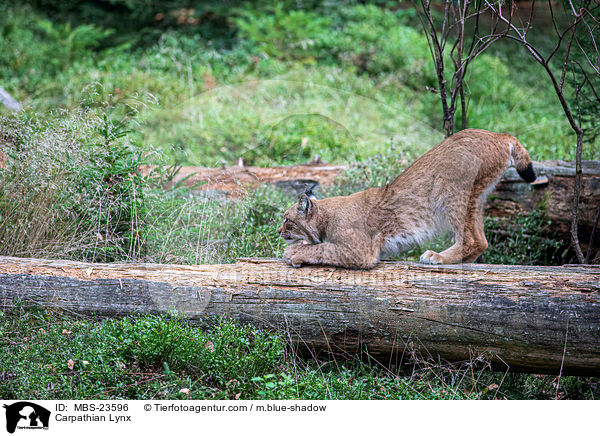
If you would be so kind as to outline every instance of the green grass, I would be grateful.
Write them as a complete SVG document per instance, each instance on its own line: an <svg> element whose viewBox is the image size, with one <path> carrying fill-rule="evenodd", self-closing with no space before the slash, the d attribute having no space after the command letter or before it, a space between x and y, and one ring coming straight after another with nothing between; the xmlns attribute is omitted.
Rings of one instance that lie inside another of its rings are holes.
<svg viewBox="0 0 600 436"><path fill-rule="evenodd" d="M38 307L17 306L14 310L0 314L0 398L73 399L345 399L548 399L552 398L597 399L600 387L597 378L540 376L524 375L490 371L471 362L452 365L415 358L407 361L406 368L384 367L373 361L337 359L320 360L300 358L291 352L282 334L263 331L251 326L243 326L224 319L208 322L201 326L191 324L184 319L149 315L99 321Z"/></svg>
<svg viewBox="0 0 600 436"><path fill-rule="evenodd" d="M358 161L384 150L389 140L402 141L412 159L441 140L441 110L438 96L426 90L436 85L425 38L411 9L393 11L373 6L356 5L310 12L277 8L235 9L228 19L238 34L224 45L195 33L178 29L164 30L157 41L141 46L107 44L111 32L93 25L72 26L47 19L43 13L27 6L1 6L0 29L4 35L0 47L8 56L0 60L2 84L32 111L42 113L58 106L74 110L87 95L91 85L102 99L115 101L142 95L152 95L158 104L145 107L140 114L141 125L134 132L138 143L161 150L170 162L214 166L221 160L233 161L242 156L248 163L275 164L304 162L316 154L332 162ZM476 60L469 84L468 126L508 132L517 135L536 159L574 158L574 140L559 104L541 69L509 42L501 42ZM584 158L597 158L598 144L585 144Z"/></svg>

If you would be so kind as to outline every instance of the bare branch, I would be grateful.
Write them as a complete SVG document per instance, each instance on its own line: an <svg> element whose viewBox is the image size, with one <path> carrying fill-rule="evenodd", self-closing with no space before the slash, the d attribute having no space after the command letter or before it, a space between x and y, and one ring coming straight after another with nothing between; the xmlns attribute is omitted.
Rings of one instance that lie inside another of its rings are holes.
<svg viewBox="0 0 600 436"><path fill-rule="evenodd" d="M462 112L462 126L466 128L466 96L464 83L467 70L472 62L487 48L495 41L501 38L503 34L497 31L499 21L492 16L492 32L495 36L486 40L480 37L481 30L480 19L483 12L491 8L482 0L444 0L443 19L435 21L431 9L431 2L424 0L413 0L426 35L434 64L438 81L440 98L442 103L444 130L447 137L454 132L454 120L458 102L460 101ZM445 69L444 60L445 52L450 56L454 70L449 79ZM470 43L465 44L468 20L474 20L474 30ZM510 14L512 20L512 10Z"/></svg>
<svg viewBox="0 0 600 436"><path fill-rule="evenodd" d="M559 87L562 91L567 70L571 47L572 47L573 40L575 33L576 27L573 27L567 45L566 52L564 56L563 66L560 79ZM547 62L549 62L551 57L547 57Z"/></svg>

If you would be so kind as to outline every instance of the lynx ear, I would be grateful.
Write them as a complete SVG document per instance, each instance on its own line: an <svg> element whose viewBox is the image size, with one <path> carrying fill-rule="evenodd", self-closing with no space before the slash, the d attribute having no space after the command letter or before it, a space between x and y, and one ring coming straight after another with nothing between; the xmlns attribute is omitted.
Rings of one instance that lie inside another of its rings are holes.
<svg viewBox="0 0 600 436"><path fill-rule="evenodd" d="M310 198L308 199L315 200L316 198L316 197L313 192L313 190L317 185L318 187L318 183L314 183L313 185L307 188L306 189L304 194Z"/></svg>
<svg viewBox="0 0 600 436"><path fill-rule="evenodd" d="M313 207L312 202L308 195L304 194L300 197L300 198L298 202L298 213L302 215L307 216L311 213Z"/></svg>

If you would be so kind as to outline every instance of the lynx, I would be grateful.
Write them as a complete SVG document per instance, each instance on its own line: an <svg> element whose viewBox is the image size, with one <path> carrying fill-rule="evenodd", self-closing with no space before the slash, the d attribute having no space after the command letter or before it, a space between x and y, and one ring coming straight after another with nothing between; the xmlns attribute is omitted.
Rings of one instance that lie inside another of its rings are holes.
<svg viewBox="0 0 600 436"><path fill-rule="evenodd" d="M412 246L420 245L441 232L450 231L454 236L455 244L440 253L428 250L421 255L420 262L431 264L448 264L475 261L487 247L483 224L483 207L487 197L509 165L514 164L520 176L528 183L535 181L536 176L528 153L515 136L476 129L466 129L447 138L417 160L386 186L368 189L348 196L338 196L317 200L310 191L305 192L296 203L285 212L279 234L289 245L285 250L283 259L296 268L304 264L318 264L357 269L371 269L382 259L394 256Z"/></svg>

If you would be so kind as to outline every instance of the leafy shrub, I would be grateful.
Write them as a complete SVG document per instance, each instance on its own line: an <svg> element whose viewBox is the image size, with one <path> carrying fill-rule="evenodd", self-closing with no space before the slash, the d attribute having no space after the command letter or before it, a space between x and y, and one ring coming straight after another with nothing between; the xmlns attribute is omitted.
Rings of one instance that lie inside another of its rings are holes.
<svg viewBox="0 0 600 436"><path fill-rule="evenodd" d="M38 256L42 255L106 261L140 256L144 219L144 190L151 181L139 173L139 167L147 162L140 149L127 141L126 118L114 122L110 117L110 109L97 110L89 107L74 111L61 111L46 120L22 114L0 118L0 130L7 139L2 151L7 157L6 168L0 170L0 207L2 214L0 225L0 251L8 255Z"/></svg>
<svg viewBox="0 0 600 436"><path fill-rule="evenodd" d="M542 207L527 214L518 213L515 218L505 219L500 219L489 217L485 217L486 236L489 246L482 256L483 263L502 264L547 265L560 265L564 263L569 247L569 242L560 239L549 231L552 223L546 216L545 209Z"/></svg>
<svg viewBox="0 0 600 436"><path fill-rule="evenodd" d="M144 189L149 183L148 178L140 174L140 168L148 163L141 150L124 141L128 133L125 120L115 123L105 115L102 125L98 126L97 133L102 142L87 144L88 151L87 162L82 166L75 169L71 175L72 190L68 198L62 199L65 207L74 212L76 219L84 228L94 229L95 242L90 246L82 245L76 257L98 261L109 261L126 258L139 258L142 253L141 234L146 216L144 211L145 199Z"/></svg>
<svg viewBox="0 0 600 436"><path fill-rule="evenodd" d="M331 26L331 19L314 12L308 12L301 10L285 10L283 3L276 3L271 14L261 10L242 10L240 17L233 20L239 29L239 37L255 42L260 50L268 56L276 57L286 60L310 60L315 52L318 54L323 45L321 39Z"/></svg>
<svg viewBox="0 0 600 436"><path fill-rule="evenodd" d="M61 72L70 68L77 63L85 63L93 54L92 49L96 46L113 31L101 28L91 24L85 24L73 27L69 23L61 24L47 20L36 11L26 6L18 7L11 6L7 3L1 3L0 8L0 51L2 55L0 59L0 79L9 89L13 87L21 92L38 93L45 85L47 81L54 78Z"/></svg>

